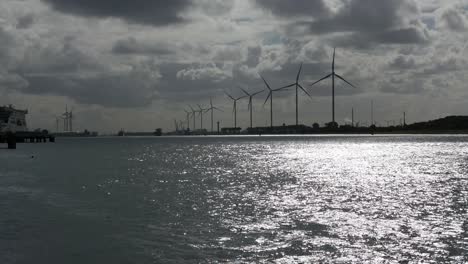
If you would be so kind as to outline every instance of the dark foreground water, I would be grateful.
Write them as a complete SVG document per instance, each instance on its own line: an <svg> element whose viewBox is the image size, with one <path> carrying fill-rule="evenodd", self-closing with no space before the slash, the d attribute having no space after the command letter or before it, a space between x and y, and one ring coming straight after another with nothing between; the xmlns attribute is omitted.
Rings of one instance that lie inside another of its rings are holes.
<svg viewBox="0 0 468 264"><path fill-rule="evenodd" d="M17 150L0 149L0 263L209 263L224 262L247 263L315 263L319 262L342 263L463 263L468 261L468 136L315 136L311 137L256 137L104 138L58 139L57 143L19 144Z"/></svg>

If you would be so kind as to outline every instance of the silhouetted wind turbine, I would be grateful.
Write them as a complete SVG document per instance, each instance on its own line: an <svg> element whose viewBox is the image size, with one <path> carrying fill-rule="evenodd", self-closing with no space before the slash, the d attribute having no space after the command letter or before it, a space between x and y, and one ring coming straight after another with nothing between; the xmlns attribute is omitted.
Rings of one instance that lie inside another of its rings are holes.
<svg viewBox="0 0 468 264"><path fill-rule="evenodd" d="M296 108L296 126L298 126L298 90L299 88L309 96L309 98L311 98L310 94L303 88L299 82L300 72L301 74L303 64L301 63L299 70L296 77L296 82L292 84L282 87L283 88L287 88L295 86Z"/></svg>
<svg viewBox="0 0 468 264"><path fill-rule="evenodd" d="M183 120L179 120L178 125L179 123L179 129L183 131L185 131L184 125L184 121Z"/></svg>
<svg viewBox="0 0 468 264"><path fill-rule="evenodd" d="M227 96L233 100L233 105L234 121L234 128L238 127L237 126L237 101L241 99L246 97L247 96L243 96L236 98L232 97L231 95L226 92L225 92Z"/></svg>
<svg viewBox="0 0 468 264"><path fill-rule="evenodd" d="M197 105L199 109L200 110L196 112L199 112L200 118L201 129L203 129L203 112L209 110L207 109L203 109L198 103Z"/></svg>
<svg viewBox="0 0 468 264"><path fill-rule="evenodd" d="M73 114L73 107L72 107L69 113L69 129L72 133L73 131L73 117L74 119Z"/></svg>
<svg viewBox="0 0 468 264"><path fill-rule="evenodd" d="M275 92L286 88L284 87L279 88L275 89L272 89L265 79L264 79L262 75L261 77L269 91L268 95L263 105L264 106L270 97L270 126L273 127L273 92Z"/></svg>
<svg viewBox="0 0 468 264"><path fill-rule="evenodd" d="M244 89L240 88L249 98L248 106L248 110L250 110L250 128L254 127L253 126L253 121L252 114L253 110L252 103L252 98L256 95L261 93L265 90L263 90L250 94L246 91Z"/></svg>
<svg viewBox="0 0 468 264"><path fill-rule="evenodd" d="M54 116L56 121L56 133L60 132L59 131L59 124L61 118L62 120L62 117L58 116Z"/></svg>
<svg viewBox="0 0 468 264"><path fill-rule="evenodd" d="M213 130L213 110L217 110L223 112L222 110L218 108L213 106L212 102L212 98L210 98L210 108L209 108L205 111L211 111L211 132L215 132Z"/></svg>
<svg viewBox="0 0 468 264"><path fill-rule="evenodd" d="M335 73L335 47L333 52L332 69L332 73L311 84L310 86L312 86L330 77L332 77L332 122L335 123L335 77L339 78L340 79L348 84L354 88L356 88L356 87L339 75Z"/></svg>
<svg viewBox="0 0 468 264"><path fill-rule="evenodd" d="M195 131L196 127L195 118L195 114L197 111L193 109L190 105L188 105L191 110L193 119L193 131Z"/></svg>
<svg viewBox="0 0 468 264"><path fill-rule="evenodd" d="M179 128L179 126L176 119L174 119L175 128L175 132L178 132Z"/></svg>
<svg viewBox="0 0 468 264"><path fill-rule="evenodd" d="M187 129L190 129L189 120L190 116L190 112L184 109L185 114L186 112L186 117Z"/></svg>

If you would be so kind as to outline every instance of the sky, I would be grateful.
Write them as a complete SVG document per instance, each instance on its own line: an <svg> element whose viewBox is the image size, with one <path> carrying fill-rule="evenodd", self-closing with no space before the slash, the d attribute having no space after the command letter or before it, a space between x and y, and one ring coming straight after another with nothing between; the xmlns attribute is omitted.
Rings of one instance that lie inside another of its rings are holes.
<svg viewBox="0 0 468 264"><path fill-rule="evenodd" d="M308 125L331 121L331 79L310 87L313 82L330 73L333 49L336 48L336 72L357 87L351 87L341 81L336 82L336 121L342 124L350 121L353 107L356 122L370 123L370 105L373 100L375 120L381 125L393 122L399 123L405 111L408 123L455 115L468 115L468 0L255 0L173 0L169 1L149 0L1 0L0 5L0 105L12 104L17 108L28 109L28 127L55 130L55 118L64 112L66 106L74 112L74 129L110 133L123 129L127 131L152 131L158 127L165 131L174 130L174 119L186 121L185 111L191 106L208 106L211 97L215 106L223 110L215 112L215 120L223 127L233 127L232 102L224 92L237 96L243 95L240 88L253 92L265 89L261 75L275 88L293 83L301 62L303 66L300 82L312 97L299 92L299 122ZM295 89L274 93L274 125L295 124ZM265 106L266 92L253 98L254 126L269 126L269 102ZM245 128L250 125L246 99L238 101L238 125ZM203 120L205 129L211 127L208 113Z"/></svg>

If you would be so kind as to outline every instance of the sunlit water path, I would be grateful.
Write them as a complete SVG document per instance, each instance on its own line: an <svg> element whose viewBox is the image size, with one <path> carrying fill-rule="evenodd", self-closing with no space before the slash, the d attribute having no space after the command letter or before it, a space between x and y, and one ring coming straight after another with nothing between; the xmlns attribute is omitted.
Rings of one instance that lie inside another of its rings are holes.
<svg viewBox="0 0 468 264"><path fill-rule="evenodd" d="M90 138L60 139L54 144L20 144L15 151L0 149L0 263L190 263L223 262L254 263L262 262L295 263L339 262L344 263L413 263L462 263L468 261L468 136L317 136L263 137Z"/></svg>

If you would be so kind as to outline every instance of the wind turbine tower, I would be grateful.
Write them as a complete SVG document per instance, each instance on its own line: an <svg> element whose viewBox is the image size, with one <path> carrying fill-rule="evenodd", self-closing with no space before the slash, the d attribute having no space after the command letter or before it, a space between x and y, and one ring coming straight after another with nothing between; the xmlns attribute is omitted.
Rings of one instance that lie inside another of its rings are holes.
<svg viewBox="0 0 468 264"><path fill-rule="evenodd" d="M311 98L310 94L305 90L299 82L300 75L302 70L303 63L301 63L299 70L297 74L295 83L282 87L283 88L288 88L294 86L295 86L295 92L296 114L296 125L297 127L299 123L298 118L298 92L299 88L309 96L309 98Z"/></svg>
<svg viewBox="0 0 468 264"><path fill-rule="evenodd" d="M335 48L333 52L332 68L332 72L326 76L311 84L310 86L312 86L330 77L332 77L332 122L335 123L335 77L339 78L340 79L348 84L354 88L356 88L356 87L339 75L335 73Z"/></svg>
<svg viewBox="0 0 468 264"><path fill-rule="evenodd" d="M228 97L232 100L233 100L233 105L234 121L234 128L237 128L237 101L241 99L246 97L247 96L243 96L235 98L231 96L231 95L226 92L225 92Z"/></svg>
<svg viewBox="0 0 468 264"><path fill-rule="evenodd" d="M263 92L265 90L263 90L250 94L246 91L244 89L240 88L245 94L249 97L248 110L250 110L250 128L254 127L253 126L253 113L252 115L253 109L252 104L252 100L254 96Z"/></svg>
<svg viewBox="0 0 468 264"><path fill-rule="evenodd" d="M269 98L270 100L270 127L273 127L273 93L281 90L286 88L284 87L279 88L275 89L272 89L266 80L261 76L261 77L269 91L268 95L263 105L265 105Z"/></svg>
<svg viewBox="0 0 468 264"><path fill-rule="evenodd" d="M189 105L189 107L192 111L193 123L193 131L197 130L196 129L195 116L195 115L197 111L195 110Z"/></svg>
<svg viewBox="0 0 468 264"><path fill-rule="evenodd" d="M222 110L214 106L213 107L212 98L210 98L210 108L207 109L207 111L211 111L211 132L215 132L214 131L213 123L214 119L213 117L214 117L213 111L216 110L223 112L222 111Z"/></svg>
<svg viewBox="0 0 468 264"><path fill-rule="evenodd" d="M203 129L203 112L209 110L207 109L203 109L198 103L197 105L199 109L200 110L196 112L199 112L200 118L200 128Z"/></svg>
<svg viewBox="0 0 468 264"><path fill-rule="evenodd" d="M190 121L189 123L190 116L190 112L184 109L184 111L186 114L186 119L187 129L190 130L190 123L189 125Z"/></svg>
<svg viewBox="0 0 468 264"><path fill-rule="evenodd" d="M69 128L70 132L73 132L73 107L72 107L69 113Z"/></svg>

